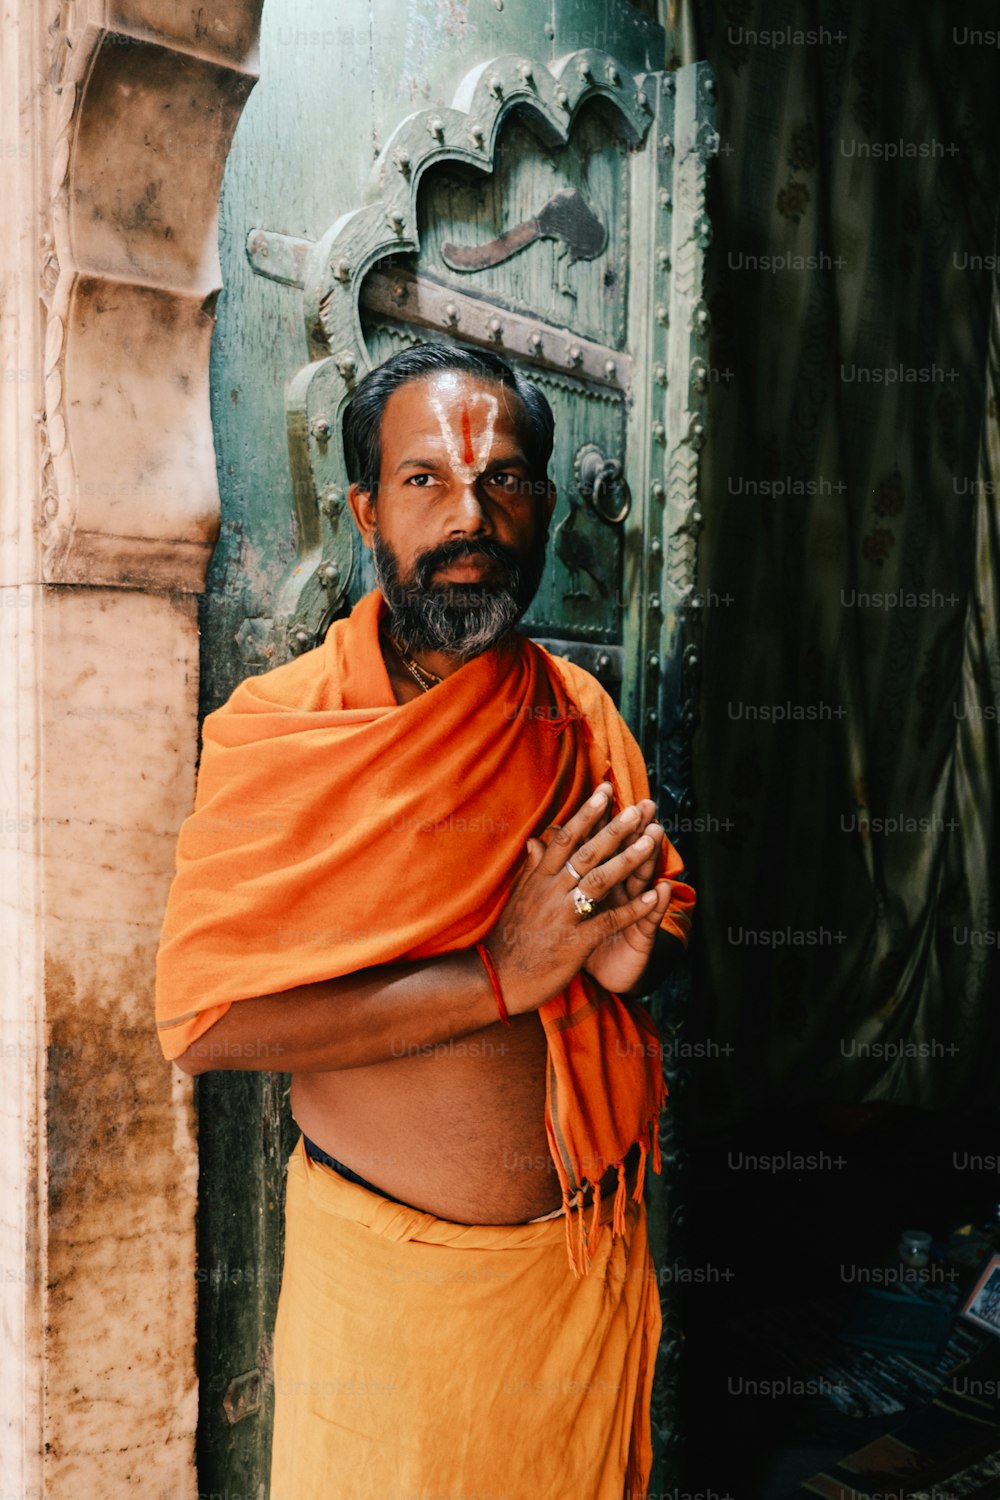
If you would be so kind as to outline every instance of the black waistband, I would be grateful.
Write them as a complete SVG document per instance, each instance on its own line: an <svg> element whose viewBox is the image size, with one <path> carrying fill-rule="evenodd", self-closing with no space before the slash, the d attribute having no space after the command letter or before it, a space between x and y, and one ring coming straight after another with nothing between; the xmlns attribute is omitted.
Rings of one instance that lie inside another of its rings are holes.
<svg viewBox="0 0 1000 1500"><path fill-rule="evenodd" d="M342 1177L363 1187L387 1200L409 1208L416 1207L386 1192L331 1156L303 1133L302 1138L306 1152L310 1157L330 1167ZM535 1219L522 1222L535 1223ZM419 1212L426 1212L426 1210L415 1210ZM590 1196L588 1191L587 1200Z"/></svg>
<svg viewBox="0 0 1000 1500"><path fill-rule="evenodd" d="M312 1158L330 1167L341 1176L392 1202L408 1207L412 1206L386 1192L328 1154L303 1133L302 1137L307 1154Z"/></svg>

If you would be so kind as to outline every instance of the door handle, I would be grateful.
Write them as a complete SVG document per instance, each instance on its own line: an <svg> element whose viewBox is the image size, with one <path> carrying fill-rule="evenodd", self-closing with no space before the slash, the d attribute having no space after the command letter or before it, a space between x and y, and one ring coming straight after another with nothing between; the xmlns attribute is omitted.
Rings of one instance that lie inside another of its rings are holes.
<svg viewBox="0 0 1000 1500"><path fill-rule="evenodd" d="M607 525L621 525L628 514L631 506L631 494L620 461L606 457L597 444L587 443L580 448L574 460L574 471L578 492L597 517Z"/></svg>

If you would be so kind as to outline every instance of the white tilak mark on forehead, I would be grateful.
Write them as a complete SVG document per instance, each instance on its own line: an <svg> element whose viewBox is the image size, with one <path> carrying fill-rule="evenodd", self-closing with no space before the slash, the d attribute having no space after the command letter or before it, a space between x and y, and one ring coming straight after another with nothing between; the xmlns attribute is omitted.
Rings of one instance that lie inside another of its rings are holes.
<svg viewBox="0 0 1000 1500"><path fill-rule="evenodd" d="M469 412L470 424L473 424L477 406L482 408L482 426L479 436L472 441L474 458L472 464L465 463L464 454L464 442L461 426L460 408L449 411L438 392L430 392L430 398L432 407L438 419L441 432L452 468L458 478L467 483L474 481L486 467L492 446L499 404L496 396L488 392L478 392L461 403Z"/></svg>

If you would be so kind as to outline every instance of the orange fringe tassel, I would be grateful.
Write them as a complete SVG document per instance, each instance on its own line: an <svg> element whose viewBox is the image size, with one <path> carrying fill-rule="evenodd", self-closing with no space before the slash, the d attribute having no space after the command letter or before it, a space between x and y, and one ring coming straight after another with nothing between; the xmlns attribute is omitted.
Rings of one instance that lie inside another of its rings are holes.
<svg viewBox="0 0 1000 1500"><path fill-rule="evenodd" d="M645 1142L640 1142L640 1155L636 1181L632 1196L634 1202L640 1202L643 1194L646 1164L649 1152Z"/></svg>
<svg viewBox="0 0 1000 1500"><path fill-rule="evenodd" d="M593 1253L601 1227L599 1222L601 1209L601 1203L600 1182L593 1186L593 1201L590 1226L587 1237L588 1259Z"/></svg>
<svg viewBox="0 0 1000 1500"><path fill-rule="evenodd" d="M589 1267L585 1234L583 1207L583 1192L582 1187L577 1196L577 1266L579 1275L585 1275Z"/></svg>
<svg viewBox="0 0 1000 1500"><path fill-rule="evenodd" d="M566 1190L563 1195L563 1201L566 1247L569 1263L575 1277L579 1277L582 1273L579 1267L577 1254L574 1246L573 1235L573 1209L579 1202L581 1196L579 1192L572 1198Z"/></svg>
<svg viewBox="0 0 1000 1500"><path fill-rule="evenodd" d="M602 1227L600 1222L602 1203L600 1183L592 1184L584 1180L575 1193L564 1190L563 1203L567 1256L574 1275L579 1278L587 1273ZM631 1194L632 1201L640 1202L643 1194L647 1162L651 1163L653 1171L658 1173L663 1169L659 1141L659 1120L655 1116L648 1127L649 1142L639 1139L633 1144L638 1144L640 1152L635 1185ZM626 1208L628 1197L624 1158L610 1164L617 1169L617 1181L611 1223L613 1237L625 1234ZM589 1226L585 1228L584 1213L584 1193L589 1186L593 1195Z"/></svg>
<svg viewBox="0 0 1000 1500"><path fill-rule="evenodd" d="M614 1203L612 1225L613 1235L623 1235L625 1231L625 1213L627 1193L625 1167L623 1159L616 1162L617 1172L617 1185Z"/></svg>

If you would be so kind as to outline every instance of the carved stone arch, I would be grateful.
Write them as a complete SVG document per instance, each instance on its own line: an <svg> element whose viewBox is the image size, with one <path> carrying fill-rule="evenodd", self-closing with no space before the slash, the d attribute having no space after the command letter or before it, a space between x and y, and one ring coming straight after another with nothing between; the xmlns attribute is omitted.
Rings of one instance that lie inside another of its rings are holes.
<svg viewBox="0 0 1000 1500"><path fill-rule="evenodd" d="M360 295L365 277L386 257L420 250L417 203L422 175L439 162L461 162L488 174L494 170L499 137L506 116L515 108L548 146L567 145L581 106L602 97L618 110L630 143L641 144L652 123L652 106L644 86L648 74L629 70L608 52L586 47L569 53L549 64L517 53L497 55L472 68L457 87L451 107L421 109L400 122L374 163L364 204L340 216L320 240L310 242L254 229L248 239L248 254L255 270L301 288L310 360L290 381L286 396L290 463L297 508L299 551L277 593L275 627L278 647L300 652L313 644L348 592L354 565L354 541L350 528L341 524L347 475L341 435L341 416L358 378L370 365L362 329ZM566 336L549 331L563 349L553 366L621 386L627 355L605 369L606 351L584 338ZM463 338L489 345L489 332L463 329ZM507 347L507 353L532 353Z"/></svg>
<svg viewBox="0 0 1000 1500"><path fill-rule="evenodd" d="M45 580L200 592L220 513L207 388L214 303L222 284L216 243L220 184L232 134L258 73L257 38L263 0L228 0L212 9L157 5L150 0L77 4L69 0L52 23L54 113L49 197L50 217L43 288L47 309L43 435L45 488L40 524Z"/></svg>
<svg viewBox="0 0 1000 1500"><path fill-rule="evenodd" d="M256 77L260 0L223 0L211 7L160 0L22 0L5 12L0 84L4 140L19 143L4 179L4 325L17 337L18 385L1 390L4 463L0 468L4 605L16 648L5 652L5 725L0 764L5 790L4 891L0 925L9 972L0 983L3 1034L24 1047L25 1066L5 1069L0 1154L7 1260L22 1262L3 1288L1 1413L4 1492L50 1496L119 1495L142 1480L154 1493L194 1497L197 1154L190 1084L162 1061L153 1026L154 959L179 825L191 808L198 737L198 594L219 520L208 385L212 308L221 283L217 250L219 186L232 132Z"/></svg>

